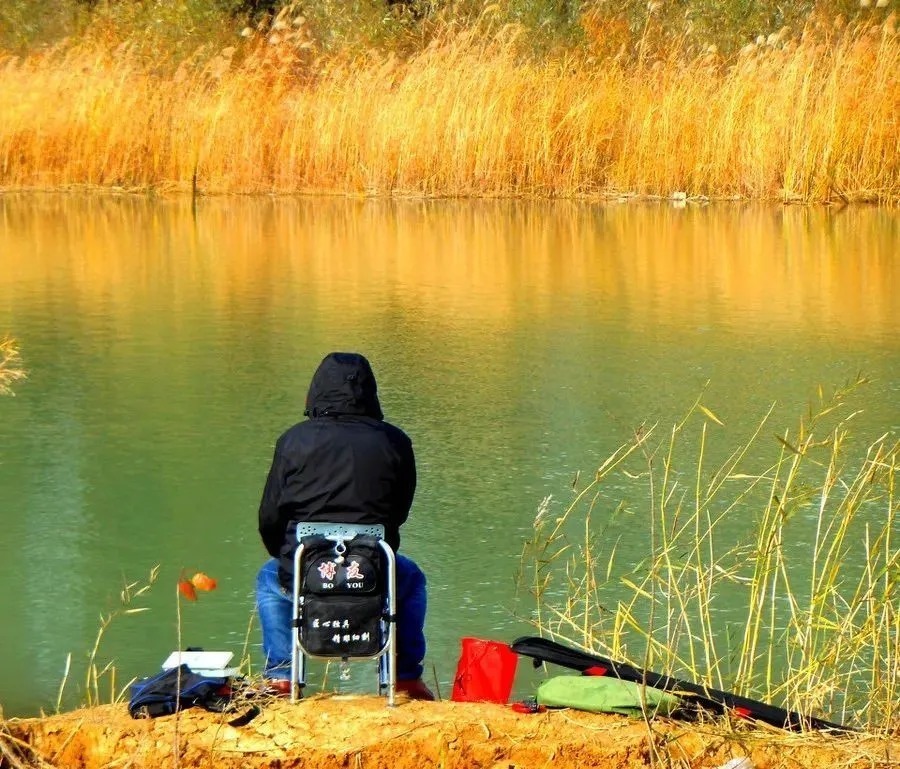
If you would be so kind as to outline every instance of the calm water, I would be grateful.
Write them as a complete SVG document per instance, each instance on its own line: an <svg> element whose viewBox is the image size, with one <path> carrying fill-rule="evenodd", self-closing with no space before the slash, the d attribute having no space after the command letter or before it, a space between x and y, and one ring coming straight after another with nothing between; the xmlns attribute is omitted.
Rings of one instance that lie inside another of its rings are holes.
<svg viewBox="0 0 900 769"><path fill-rule="evenodd" d="M543 497L565 504L575 472L588 474L644 420L674 421L710 381L704 401L724 420L736 443L776 400L775 426L792 426L818 384L837 386L861 371L873 378L856 431L862 436L900 429L900 217L875 209L835 210L738 206L676 208L666 205L523 205L518 203L222 200L202 201L194 218L188 202L54 196L0 196L0 331L18 338L30 375L15 398L0 398L0 601L0 701L9 715L53 706L68 652L74 654L66 701L77 701L101 613L118 608L122 582L142 579L158 563L161 579L140 603L151 611L113 620L96 659L117 665L117 682L154 671L177 643L174 586L180 570L203 569L219 579L220 589L183 608L183 643L242 652L251 614L253 578L264 554L256 530L256 507L276 435L300 417L309 377L323 354L335 349L367 353L379 379L385 414L408 431L417 450L420 484L403 548L424 565L430 579L429 657L446 696L464 634L509 640L526 631L530 603L516 600L515 577L522 545ZM625 558L641 559L646 540L638 529L623 547Z"/></svg>

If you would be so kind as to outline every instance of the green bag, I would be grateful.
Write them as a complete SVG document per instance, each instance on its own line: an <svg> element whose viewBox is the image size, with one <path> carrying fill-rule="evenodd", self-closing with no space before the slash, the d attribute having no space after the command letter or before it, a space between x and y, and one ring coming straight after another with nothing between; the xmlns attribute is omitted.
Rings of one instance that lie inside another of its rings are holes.
<svg viewBox="0 0 900 769"><path fill-rule="evenodd" d="M646 704L647 712L651 714L669 715L681 703L677 697L661 690L613 677L601 676L563 676L550 677L538 686L536 697L538 704L550 707L565 707L594 712L609 713L638 716L642 714L642 702Z"/></svg>

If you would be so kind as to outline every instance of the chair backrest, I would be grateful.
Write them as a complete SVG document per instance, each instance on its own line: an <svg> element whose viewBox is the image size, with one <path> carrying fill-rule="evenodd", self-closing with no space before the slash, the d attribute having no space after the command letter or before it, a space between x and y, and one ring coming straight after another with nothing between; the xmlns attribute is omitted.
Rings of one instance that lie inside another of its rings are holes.
<svg viewBox="0 0 900 769"><path fill-rule="evenodd" d="M357 658L370 658L382 652L387 642L381 624L384 619L387 582L386 558L376 537L361 534L349 539L307 535L301 539L302 551L299 566L300 581L298 615L301 645L307 654L318 657Z"/></svg>
<svg viewBox="0 0 900 769"><path fill-rule="evenodd" d="M359 535L371 536L383 541L385 534L384 526L377 524L354 524L350 523L291 521L288 525L283 545L278 558L279 564L278 575L280 583L288 592L293 589L295 565L296 558L300 543L304 537L315 536L327 537L336 541L340 539L347 540Z"/></svg>
<svg viewBox="0 0 900 769"><path fill-rule="evenodd" d="M302 537L315 536L348 539L358 535L367 535L380 539L384 539L386 529L380 524L358 524L327 522L305 522L301 521L292 523L292 530L298 542Z"/></svg>
<svg viewBox="0 0 900 769"><path fill-rule="evenodd" d="M396 566L394 552L384 538L384 527L379 525L297 522L291 534L296 534L295 547L289 564L293 591L293 614L291 678L291 700L296 701L300 687L305 685L306 657L378 660L379 690L386 689L388 705L393 706L396 686Z"/></svg>

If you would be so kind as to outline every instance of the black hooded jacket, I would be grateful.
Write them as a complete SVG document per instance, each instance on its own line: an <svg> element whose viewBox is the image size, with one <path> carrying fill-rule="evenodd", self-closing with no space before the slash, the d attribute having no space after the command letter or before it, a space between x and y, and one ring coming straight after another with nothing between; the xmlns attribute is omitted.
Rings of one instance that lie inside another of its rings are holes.
<svg viewBox="0 0 900 769"><path fill-rule="evenodd" d="M415 461L411 441L402 430L384 421L378 398L375 378L366 357L353 353L332 353L325 357L312 378L306 402L306 420L288 429L278 440L259 509L259 531L266 549L272 556L285 558L296 544L290 541L289 525L292 521L383 524L387 541L395 551L400 543L399 527L406 521L413 499L416 483Z"/></svg>

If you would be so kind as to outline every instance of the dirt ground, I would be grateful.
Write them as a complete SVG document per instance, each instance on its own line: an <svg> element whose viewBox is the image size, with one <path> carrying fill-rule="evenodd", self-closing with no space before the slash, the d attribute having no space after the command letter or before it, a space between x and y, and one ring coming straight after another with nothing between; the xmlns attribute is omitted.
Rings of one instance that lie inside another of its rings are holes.
<svg viewBox="0 0 900 769"><path fill-rule="evenodd" d="M900 768L900 740L862 736L796 735L773 729L719 722L702 725L656 718L650 725L639 719L564 710L522 715L503 705L399 700L393 709L376 696L331 696L314 696L293 705L285 699L259 702L260 713L243 726L231 726L228 722L248 709L242 706L235 713L215 714L194 708L177 715L147 720L131 720L124 704L85 709L44 718L8 720L0 724L0 768L21 769L25 767L155 769L174 767L252 768L449 769L529 769L533 767L629 769L652 766L685 769L714 769L735 758L748 757L754 769L782 769L843 767Z"/></svg>

